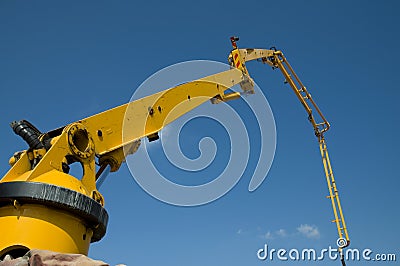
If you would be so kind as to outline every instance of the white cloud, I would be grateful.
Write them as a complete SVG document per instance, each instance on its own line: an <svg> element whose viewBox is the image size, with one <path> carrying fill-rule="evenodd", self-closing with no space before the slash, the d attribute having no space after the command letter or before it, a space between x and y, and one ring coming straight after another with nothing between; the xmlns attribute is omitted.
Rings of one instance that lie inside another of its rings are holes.
<svg viewBox="0 0 400 266"><path fill-rule="evenodd" d="M269 231L264 235L265 239L270 240L274 239L274 238L271 232Z"/></svg>
<svg viewBox="0 0 400 266"><path fill-rule="evenodd" d="M288 235L286 230L284 229L280 229L278 230L273 232L269 231L262 236L264 238L267 240L271 240L273 239L287 237Z"/></svg>
<svg viewBox="0 0 400 266"><path fill-rule="evenodd" d="M301 224L297 229L298 232L308 238L313 238L315 239L320 238L320 233L318 229L315 225Z"/></svg>
<svg viewBox="0 0 400 266"><path fill-rule="evenodd" d="M300 226L296 228L297 232L301 235L306 237L307 238L312 239L316 239L320 238L320 233L318 227L314 225L305 224L301 224ZM260 236L266 240L270 240L280 238L294 237L297 234L290 232L288 234L288 231L284 229L280 229L272 232L268 231L264 234ZM238 234L242 233L239 229Z"/></svg>
<svg viewBox="0 0 400 266"><path fill-rule="evenodd" d="M286 230L282 229L278 229L280 230L276 231L276 234L281 237L286 237L287 235L287 234Z"/></svg>

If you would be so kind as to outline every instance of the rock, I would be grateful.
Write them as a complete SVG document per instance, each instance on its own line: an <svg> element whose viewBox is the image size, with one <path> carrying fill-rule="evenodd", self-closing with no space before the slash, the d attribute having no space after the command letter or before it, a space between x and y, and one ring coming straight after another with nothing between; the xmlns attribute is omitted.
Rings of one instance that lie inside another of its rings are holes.
<svg viewBox="0 0 400 266"><path fill-rule="evenodd" d="M84 255L80 254L73 254L59 253L45 250L41 250L33 249L26 253L23 257L14 259L7 255L5 257L2 262L0 260L0 266L63 266L109 266L109 264L98 260L94 260Z"/></svg>

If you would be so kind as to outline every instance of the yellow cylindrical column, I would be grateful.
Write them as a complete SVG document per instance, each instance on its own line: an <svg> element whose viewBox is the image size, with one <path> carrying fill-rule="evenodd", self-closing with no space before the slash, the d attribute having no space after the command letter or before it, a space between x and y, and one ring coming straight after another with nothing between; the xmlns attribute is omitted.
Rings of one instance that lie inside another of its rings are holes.
<svg viewBox="0 0 400 266"><path fill-rule="evenodd" d="M4 254L11 253L14 248L26 247L28 249L36 249L51 250L57 252L87 254L93 233L93 231L85 226L82 220L66 212L40 205L31 204L17 205L13 206L5 206L0 208L0 228L2 228L2 235L0 239L0 257Z"/></svg>
<svg viewBox="0 0 400 266"><path fill-rule="evenodd" d="M49 250L62 253L77 253L87 255L90 243L100 240L105 234L108 218L108 214L102 206L92 198L73 190L51 184L35 182L5 182L0 184L0 259L7 254L14 256L22 256L28 249L36 249Z"/></svg>

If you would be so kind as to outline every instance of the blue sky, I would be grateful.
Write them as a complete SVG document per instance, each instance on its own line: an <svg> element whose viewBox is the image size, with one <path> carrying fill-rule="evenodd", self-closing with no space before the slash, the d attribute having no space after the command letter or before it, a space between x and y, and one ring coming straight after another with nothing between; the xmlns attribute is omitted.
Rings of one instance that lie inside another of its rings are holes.
<svg viewBox="0 0 400 266"><path fill-rule="evenodd" d="M240 36L239 46L268 48L274 46L283 51L333 126L326 136L353 247L400 255L398 247L400 216L398 211L400 179L397 165L399 145L396 135L400 128L397 115L399 111L399 69L398 2L394 1L237 1L158 2L152 1L9 1L0 1L0 66L1 114L0 119L2 151L0 155L0 168L3 175L8 169L8 159L15 151L25 149L26 145L13 133L8 124L14 120L27 119L44 132L129 101L136 88L153 73L165 67L182 61L203 59L224 62L231 48L229 41L231 34ZM278 71L256 63L248 65L251 75L267 97L275 118L277 129L277 147L274 161L267 178L258 190L252 193L247 190L251 175L250 169L228 194L211 204L188 208L172 206L156 200L141 189L131 176L126 166L109 176L102 188L110 218L107 234L103 240L92 245L89 256L114 264L121 263L132 265L312 265L317 263L259 261L255 253L267 243L271 248L324 248L335 245L336 228L330 221L333 216L327 194L317 142L303 110ZM183 144L183 151L190 157L198 157L197 140L209 134L201 124L184 129L182 143L195 142L194 146ZM212 167L219 168L227 154L221 153ZM215 128L215 142L224 134L217 125L208 125ZM322 265L341 265L337 262L324 261ZM178 173L176 179L187 177ZM365 265L363 261L350 265Z"/></svg>

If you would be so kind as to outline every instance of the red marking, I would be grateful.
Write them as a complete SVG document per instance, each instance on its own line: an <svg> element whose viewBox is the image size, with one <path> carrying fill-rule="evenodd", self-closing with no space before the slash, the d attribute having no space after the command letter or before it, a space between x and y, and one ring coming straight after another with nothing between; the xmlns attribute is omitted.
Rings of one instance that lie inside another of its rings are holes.
<svg viewBox="0 0 400 266"><path fill-rule="evenodd" d="M236 41L240 39L239 38L234 36L230 37L231 42L234 49L236 49L237 48Z"/></svg>
<svg viewBox="0 0 400 266"><path fill-rule="evenodd" d="M239 68L240 64L239 60L236 64L236 67Z"/></svg>
<svg viewBox="0 0 400 266"><path fill-rule="evenodd" d="M236 60L238 56L238 54L235 54L234 59Z"/></svg>
<svg viewBox="0 0 400 266"><path fill-rule="evenodd" d="M231 37L230 39L233 47L235 50L237 47L236 42L234 38L235 37Z"/></svg>

